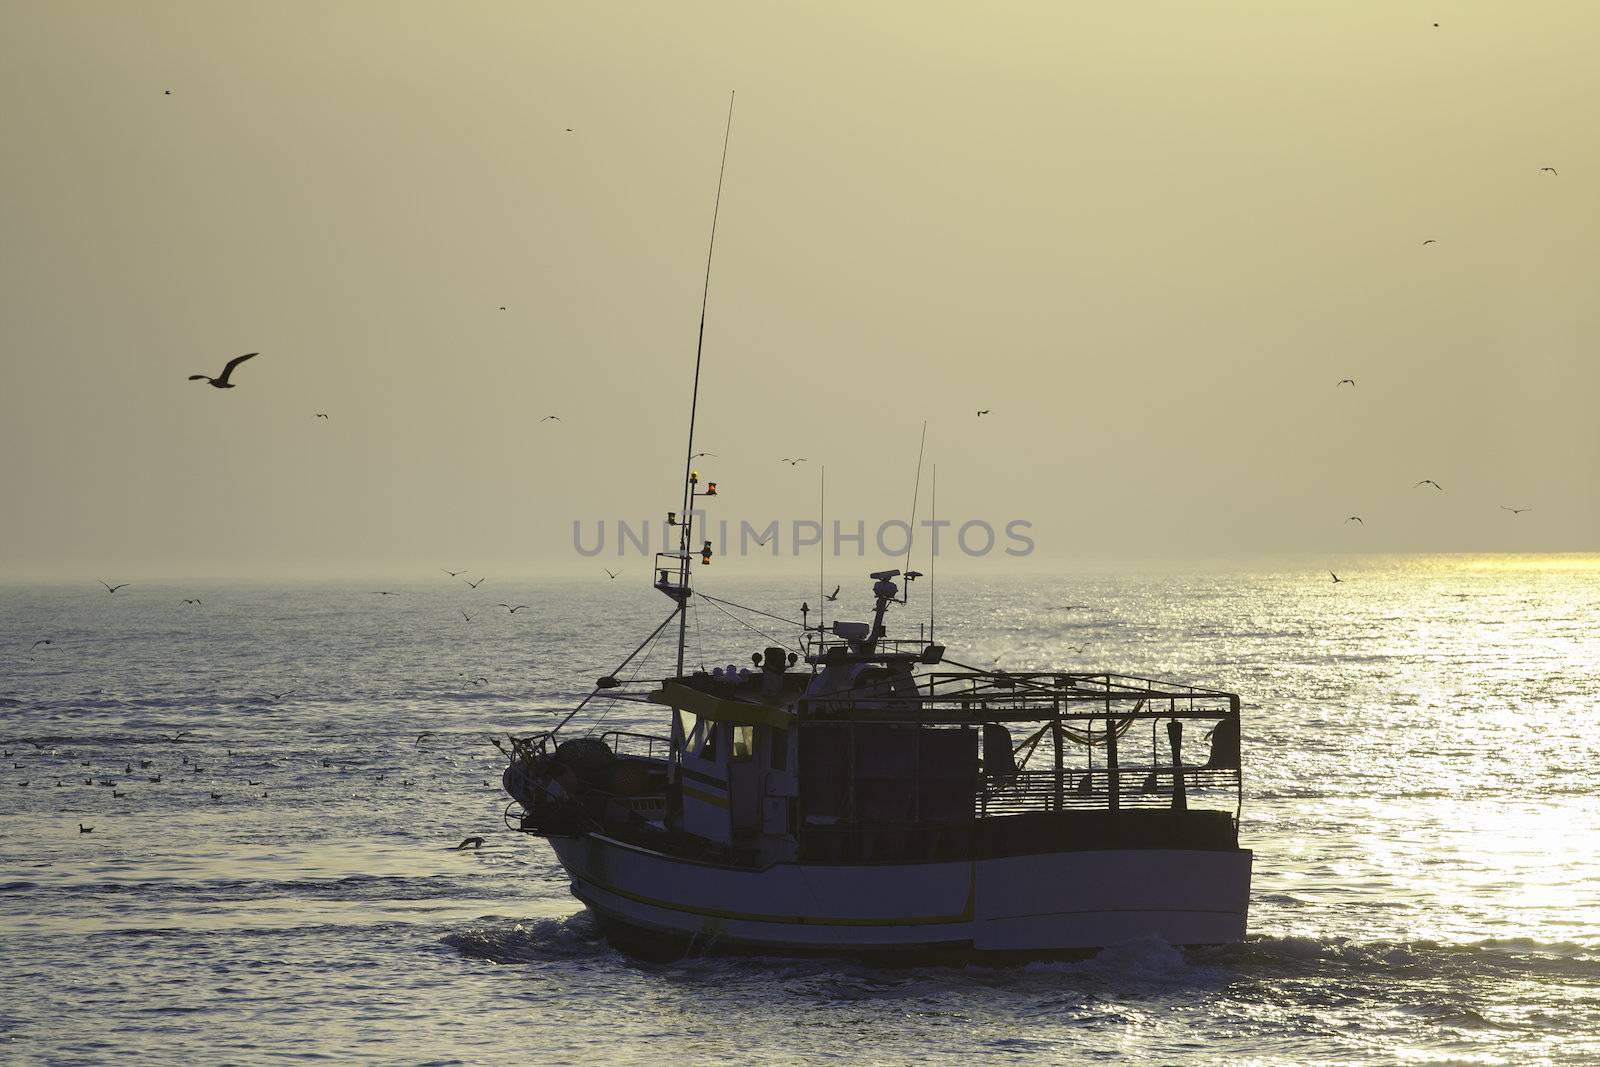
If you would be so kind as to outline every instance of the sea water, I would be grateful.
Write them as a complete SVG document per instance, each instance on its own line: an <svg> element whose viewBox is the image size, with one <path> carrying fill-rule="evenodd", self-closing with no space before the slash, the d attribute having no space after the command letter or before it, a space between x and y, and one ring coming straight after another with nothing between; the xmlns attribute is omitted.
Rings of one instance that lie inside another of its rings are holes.
<svg viewBox="0 0 1600 1067"><path fill-rule="evenodd" d="M882 968L849 961L703 957L665 964L636 961L604 943L543 841L505 828L500 755L486 737L549 728L671 611L641 573L617 579L490 580L478 589L426 574L374 584L135 583L113 595L89 584L0 587L0 871L0 1058L9 1062L345 1062L597 1064L1091 1062L1129 1057L1170 1064L1600 1062L1600 561L1590 557L1371 559L1347 565L1337 586L1313 563L940 580L937 627L953 658L974 665L1119 671L1238 691L1244 699L1243 844L1256 852L1247 942L1192 950L1141 940L1061 963ZM690 665L742 664L767 644L796 642L792 625L700 602L689 618ZM747 580L725 565L702 588L788 619L819 599L810 581ZM568 728L663 730L659 708L594 702ZM665 673L674 651L665 636L622 673L645 680ZM848 583L840 565L839 618L868 618L868 583ZM892 634L911 636L926 612L919 597L891 618Z"/></svg>

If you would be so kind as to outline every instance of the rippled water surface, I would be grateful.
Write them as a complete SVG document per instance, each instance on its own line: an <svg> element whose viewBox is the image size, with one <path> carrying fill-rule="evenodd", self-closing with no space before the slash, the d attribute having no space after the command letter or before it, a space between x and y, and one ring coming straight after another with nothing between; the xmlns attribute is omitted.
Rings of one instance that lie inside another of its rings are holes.
<svg viewBox="0 0 1600 1067"><path fill-rule="evenodd" d="M484 735L548 726L657 624L671 606L642 581L492 581L475 592L440 576L381 586L133 585L111 596L96 587L0 587L0 896L0 1058L16 1061L258 1062L285 1058L422 1062L637 1063L1088 1061L1140 1056L1164 1063L1600 1062L1600 725L1600 560L1540 558L1368 560L1336 587L1315 566L941 582L939 618L953 656L976 665L1059 666L1152 675L1239 691L1246 701L1244 841L1256 855L1249 943L1202 951L1131 942L1087 960L1026 965L876 969L847 961L701 958L668 965L637 962L604 945L542 842L503 829L498 756ZM766 641L705 605L691 628L691 660L742 662ZM785 615L815 590L721 577L707 591ZM604 724L656 730L655 717L624 704ZM865 617L866 583L839 602ZM482 851L454 849L465 835L484 835ZM787 640L781 623L749 620Z"/></svg>

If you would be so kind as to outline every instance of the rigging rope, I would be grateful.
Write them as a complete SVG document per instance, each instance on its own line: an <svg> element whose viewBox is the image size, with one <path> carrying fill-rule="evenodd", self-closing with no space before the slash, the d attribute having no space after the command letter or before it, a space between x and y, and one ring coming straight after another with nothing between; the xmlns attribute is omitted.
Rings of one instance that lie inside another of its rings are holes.
<svg viewBox="0 0 1600 1067"><path fill-rule="evenodd" d="M745 627L764 639L782 647L788 652L799 654L785 642L762 631L734 615L722 607L711 598L707 598L711 606L740 625Z"/></svg>
<svg viewBox="0 0 1600 1067"><path fill-rule="evenodd" d="M697 593L698 596L710 601L756 614L800 628L804 627L802 623L730 601L712 596L702 591Z"/></svg>
<svg viewBox="0 0 1600 1067"><path fill-rule="evenodd" d="M616 673L624 669L646 646L650 644L684 607L680 603L667 618L631 653L622 662L608 677L614 677ZM597 686L549 732L552 737L562 728L601 691L601 687Z"/></svg>

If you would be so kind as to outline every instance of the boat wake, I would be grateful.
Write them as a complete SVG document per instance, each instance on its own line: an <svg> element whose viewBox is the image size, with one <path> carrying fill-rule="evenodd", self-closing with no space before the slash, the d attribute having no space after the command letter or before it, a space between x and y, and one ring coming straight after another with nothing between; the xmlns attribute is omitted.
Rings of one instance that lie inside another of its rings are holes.
<svg viewBox="0 0 1600 1067"><path fill-rule="evenodd" d="M1378 978L1425 980L1440 978L1470 979L1496 977L1508 979L1575 978L1600 979L1600 949L1576 942L1547 942L1528 939L1492 940L1455 944L1423 940L1359 942L1344 938L1255 937L1241 944L1188 950L1187 959L1197 964L1220 967L1250 977L1328 977L1342 974L1352 978Z"/></svg>
<svg viewBox="0 0 1600 1067"><path fill-rule="evenodd" d="M485 960L504 965L525 965L557 960L610 957L619 955L604 939L598 926L587 912L580 912L569 917L512 921L487 917L466 929L446 935L440 942L466 957Z"/></svg>

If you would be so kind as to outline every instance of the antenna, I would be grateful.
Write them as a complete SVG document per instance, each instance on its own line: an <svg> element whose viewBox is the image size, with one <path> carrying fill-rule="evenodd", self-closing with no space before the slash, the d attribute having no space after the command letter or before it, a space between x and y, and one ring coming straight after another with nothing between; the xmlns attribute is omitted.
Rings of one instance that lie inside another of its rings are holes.
<svg viewBox="0 0 1600 1067"><path fill-rule="evenodd" d="M826 606L825 584L826 539L824 530L825 524L825 488L826 484L825 465L822 465L819 495L819 602L818 613L819 653L820 649L821 635L824 631Z"/></svg>
<svg viewBox="0 0 1600 1067"><path fill-rule="evenodd" d="M908 542L904 571L909 572L911 559L915 536L915 521L917 502L920 489L920 477L926 440L927 420L923 421L912 504L910 515ZM909 579L906 586L909 594Z"/></svg>
<svg viewBox="0 0 1600 1067"><path fill-rule="evenodd" d="M928 639L929 644L934 644L934 625L935 611L934 588L934 562L936 558L937 527L937 464L933 463L931 472L932 478L930 512L930 517L933 522L934 535L930 540L930 559L928 576L929 602L929 616Z"/></svg>
<svg viewBox="0 0 1600 1067"><path fill-rule="evenodd" d="M713 213L702 298L702 308L698 330L685 467L682 511L684 522L680 536L679 565L680 587L684 594L680 602L678 646L677 651L677 676L683 675L686 635L688 594L693 521L692 503L693 495L692 469L699 384L715 236L729 144L735 93L731 91Z"/></svg>

